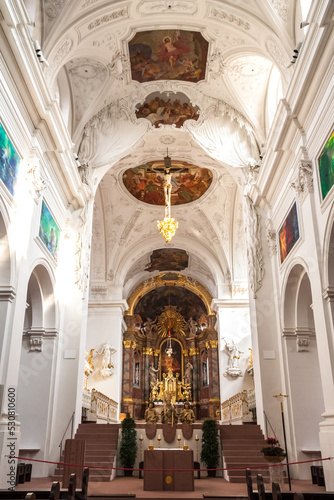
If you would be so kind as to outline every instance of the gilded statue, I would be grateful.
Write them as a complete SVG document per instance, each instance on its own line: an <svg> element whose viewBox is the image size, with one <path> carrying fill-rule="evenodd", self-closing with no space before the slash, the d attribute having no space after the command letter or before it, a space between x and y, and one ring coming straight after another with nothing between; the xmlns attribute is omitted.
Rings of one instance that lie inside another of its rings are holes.
<svg viewBox="0 0 334 500"><path fill-rule="evenodd" d="M145 414L144 417L146 422L149 423L156 424L159 419L159 417L154 407L154 403L153 402L149 402L148 408L145 410Z"/></svg>
<svg viewBox="0 0 334 500"><path fill-rule="evenodd" d="M182 423L189 424L193 424L195 420L195 416L193 411L191 408L189 403L185 401L184 406L180 416L180 420Z"/></svg>

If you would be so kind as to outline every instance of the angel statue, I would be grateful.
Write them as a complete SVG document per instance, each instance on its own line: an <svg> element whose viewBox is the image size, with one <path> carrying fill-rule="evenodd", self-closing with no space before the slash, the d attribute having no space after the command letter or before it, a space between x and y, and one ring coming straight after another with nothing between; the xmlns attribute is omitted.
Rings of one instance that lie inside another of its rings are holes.
<svg viewBox="0 0 334 500"><path fill-rule="evenodd" d="M229 343L223 338L225 342L225 348L227 351L229 357L228 361L228 365L226 370L224 374L225 376L228 375L235 377L241 376L241 370L239 366L240 354L244 353L243 352L239 350L238 346L235 344L233 340Z"/></svg>
<svg viewBox="0 0 334 500"><path fill-rule="evenodd" d="M102 367L99 369L101 375L105 378L110 377L113 373L114 366L111 362L111 357L116 351L116 350L107 340L102 346L102 347L101 351L96 351L97 354L103 355L102 363Z"/></svg>

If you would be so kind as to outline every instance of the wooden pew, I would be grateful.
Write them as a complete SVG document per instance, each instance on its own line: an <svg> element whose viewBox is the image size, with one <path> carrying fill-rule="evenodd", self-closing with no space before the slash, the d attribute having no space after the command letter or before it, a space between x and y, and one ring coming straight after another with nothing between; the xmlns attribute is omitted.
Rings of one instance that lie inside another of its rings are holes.
<svg viewBox="0 0 334 500"><path fill-rule="evenodd" d="M83 489L76 492L76 479L75 474L72 474L69 481L69 485L68 489L61 490L59 482L53 482L50 490L38 490L34 491L35 499L38 500L87 500L87 496L88 476L84 474L83 479L85 476L85 483L83 480ZM20 500L25 499L29 492L29 491L20 490L14 491L2 490L0 493L0 500ZM76 496L78 493L78 497Z"/></svg>
<svg viewBox="0 0 334 500"><path fill-rule="evenodd" d="M45 498L45 500L49 499L50 500L59 500L59 493L60 487L59 482L54 482L52 485L51 489L48 493L48 494ZM19 497L14 496L16 495L14 494L19 492L12 491L8 491L0 490L1 498L4 500L12 500L13 498L17 498ZM36 497L36 493L34 492L29 492L27 493L23 492L24 496L20 497L18 498L23 498L25 500L37 500Z"/></svg>
<svg viewBox="0 0 334 500"><path fill-rule="evenodd" d="M266 494L265 490L263 477L262 474L257 474L257 481L258 495L258 499L261 500L266 500Z"/></svg>

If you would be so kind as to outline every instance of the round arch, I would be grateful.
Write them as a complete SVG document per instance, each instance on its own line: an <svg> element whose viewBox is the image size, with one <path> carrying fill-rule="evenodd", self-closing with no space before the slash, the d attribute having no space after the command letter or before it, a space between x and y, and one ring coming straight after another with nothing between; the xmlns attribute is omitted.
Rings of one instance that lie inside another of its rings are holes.
<svg viewBox="0 0 334 500"><path fill-rule="evenodd" d="M126 315L133 315L137 304L142 297L154 289L167 286L168 287L176 286L177 287L185 288L192 292L201 298L207 309L207 313L211 315L215 314L211 309L212 298L208 291L198 282L195 280L188 280L185 276L175 273L164 273L148 281L145 281L138 286L130 295L127 300L129 308ZM170 275L174 275L178 279L171 279Z"/></svg>

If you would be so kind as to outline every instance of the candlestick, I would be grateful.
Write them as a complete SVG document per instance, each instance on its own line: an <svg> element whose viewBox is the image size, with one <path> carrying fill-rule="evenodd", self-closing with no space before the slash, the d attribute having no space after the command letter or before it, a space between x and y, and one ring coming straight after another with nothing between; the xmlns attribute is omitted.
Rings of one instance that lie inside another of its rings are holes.
<svg viewBox="0 0 334 500"><path fill-rule="evenodd" d="M139 439L140 441L140 452L141 460L143 460L143 436L141 435Z"/></svg>
<svg viewBox="0 0 334 500"><path fill-rule="evenodd" d="M180 449L181 436L182 435L178 435L177 439L179 443L179 447Z"/></svg>
<svg viewBox="0 0 334 500"><path fill-rule="evenodd" d="M159 434L157 438L157 439L159 443L158 447L160 448L161 435Z"/></svg>

